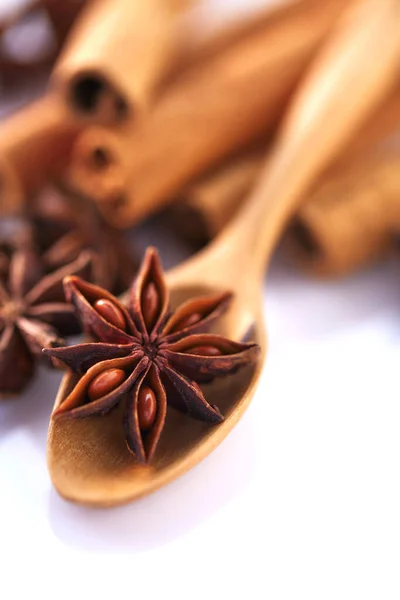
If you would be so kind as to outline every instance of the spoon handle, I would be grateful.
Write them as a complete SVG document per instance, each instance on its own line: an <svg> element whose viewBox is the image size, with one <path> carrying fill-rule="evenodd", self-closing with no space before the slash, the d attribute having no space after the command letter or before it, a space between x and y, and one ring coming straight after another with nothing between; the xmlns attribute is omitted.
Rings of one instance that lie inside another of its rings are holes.
<svg viewBox="0 0 400 600"><path fill-rule="evenodd" d="M251 262L261 275L287 221L316 177L342 149L363 122L389 91L400 69L400 0L360 0L352 9L346 12L335 31L321 52L295 98L279 135L272 155L247 203L225 234L215 244L230 248L230 260L235 248Z"/></svg>

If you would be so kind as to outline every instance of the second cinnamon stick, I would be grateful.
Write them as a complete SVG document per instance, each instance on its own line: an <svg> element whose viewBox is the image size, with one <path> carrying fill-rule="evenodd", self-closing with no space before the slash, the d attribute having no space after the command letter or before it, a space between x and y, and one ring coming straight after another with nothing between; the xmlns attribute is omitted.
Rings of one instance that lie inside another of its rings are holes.
<svg viewBox="0 0 400 600"><path fill-rule="evenodd" d="M58 179L68 162L73 143L81 130L81 126L72 118L62 102L55 96L49 95L20 110L0 125L0 210L2 215L18 210L30 195L35 193L45 182Z"/></svg>
<svg viewBox="0 0 400 600"><path fill-rule="evenodd" d="M373 157L324 182L315 192L301 209L288 230L285 242L287 251L294 263L312 274L335 276L347 274L377 260L389 252L395 245L395 236L400 233L400 154L395 152Z"/></svg>
<svg viewBox="0 0 400 600"><path fill-rule="evenodd" d="M240 156L203 177L183 190L179 195L179 200L171 208L168 214L179 233L192 242L200 246L215 237L229 221L241 204L256 179L265 152L261 149ZM357 169L357 162L365 163L365 158L374 146L379 146L400 124L400 89L396 89L363 127L335 164L324 175L320 180L340 179L342 171ZM326 263L324 271L329 272L330 266ZM332 270L336 269L332 264Z"/></svg>

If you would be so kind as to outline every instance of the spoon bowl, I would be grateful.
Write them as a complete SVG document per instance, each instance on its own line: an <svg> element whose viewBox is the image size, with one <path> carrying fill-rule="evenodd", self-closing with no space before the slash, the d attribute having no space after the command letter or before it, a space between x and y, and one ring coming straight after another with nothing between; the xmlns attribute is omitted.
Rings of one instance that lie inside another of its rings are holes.
<svg viewBox="0 0 400 600"><path fill-rule="evenodd" d="M178 477L203 459L225 438L240 418L252 399L264 361L260 360L257 364L247 366L232 376L201 386L209 403L217 405L226 419L216 427L190 418L174 409L168 410L162 436L150 465L140 465L127 448L122 425L122 408L118 407L106 417L89 417L81 420L51 421L48 444L48 460L53 482L60 495L69 500L94 506L110 506L126 503L150 493ZM265 330L261 316L261 308L255 313L250 312L247 304L238 302L238 296L228 315L220 321L215 332L229 337L240 322L246 325L237 339L250 339L259 343L265 356ZM213 294L225 290L209 286L182 286L178 284L171 288L171 307L175 308L185 300L207 294ZM56 400L55 409L76 385L78 377L72 373L65 375Z"/></svg>

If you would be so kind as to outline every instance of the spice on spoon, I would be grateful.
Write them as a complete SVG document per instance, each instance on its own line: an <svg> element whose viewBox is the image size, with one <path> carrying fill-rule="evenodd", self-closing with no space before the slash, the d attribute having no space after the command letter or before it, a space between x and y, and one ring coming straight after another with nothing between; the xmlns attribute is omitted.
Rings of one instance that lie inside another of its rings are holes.
<svg viewBox="0 0 400 600"><path fill-rule="evenodd" d="M254 343L241 343L204 332L228 309L231 293L226 293L189 300L171 314L169 310L169 297L160 260L155 249L148 249L137 279L131 287L127 308L106 290L75 277L67 277L64 282L67 299L72 302L83 329L93 337L94 341L63 348L48 348L44 350L46 355L63 362L80 377L73 389L53 414L53 418L79 418L106 414L113 408L123 402L125 439L129 450L142 463L148 463L154 454L163 429L168 404L199 420L214 424L223 421L223 416L217 408L208 403L199 385L230 374L247 365L257 361L261 349Z"/></svg>

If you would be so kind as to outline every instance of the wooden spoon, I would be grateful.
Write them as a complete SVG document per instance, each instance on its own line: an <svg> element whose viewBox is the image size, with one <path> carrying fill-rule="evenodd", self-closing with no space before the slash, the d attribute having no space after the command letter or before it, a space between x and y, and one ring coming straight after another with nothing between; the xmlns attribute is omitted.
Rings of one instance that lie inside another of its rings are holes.
<svg viewBox="0 0 400 600"><path fill-rule="evenodd" d="M388 91L397 72L400 55L400 0L367 0L360 3L355 12L349 13L323 52L297 96L279 138L274 152L247 204L225 232L207 249L169 274L173 303L201 293L230 289L237 293L234 305L228 316L221 325L221 332L231 338L251 337L262 345L264 360L266 352L261 293L265 266L287 221L313 180L334 156L340 151L356 129ZM226 417L223 423L215 427L210 427L170 410L160 445L150 466L139 466L126 449L118 411L106 417L67 421L51 421L48 444L48 462L52 480L60 494L69 500L90 505L107 506L123 503L145 495L168 483L197 464L221 442L244 413L254 393L263 365L263 359L256 367L211 385L205 396L212 403L216 402ZM74 383L74 376L66 375L56 401L57 407Z"/></svg>

